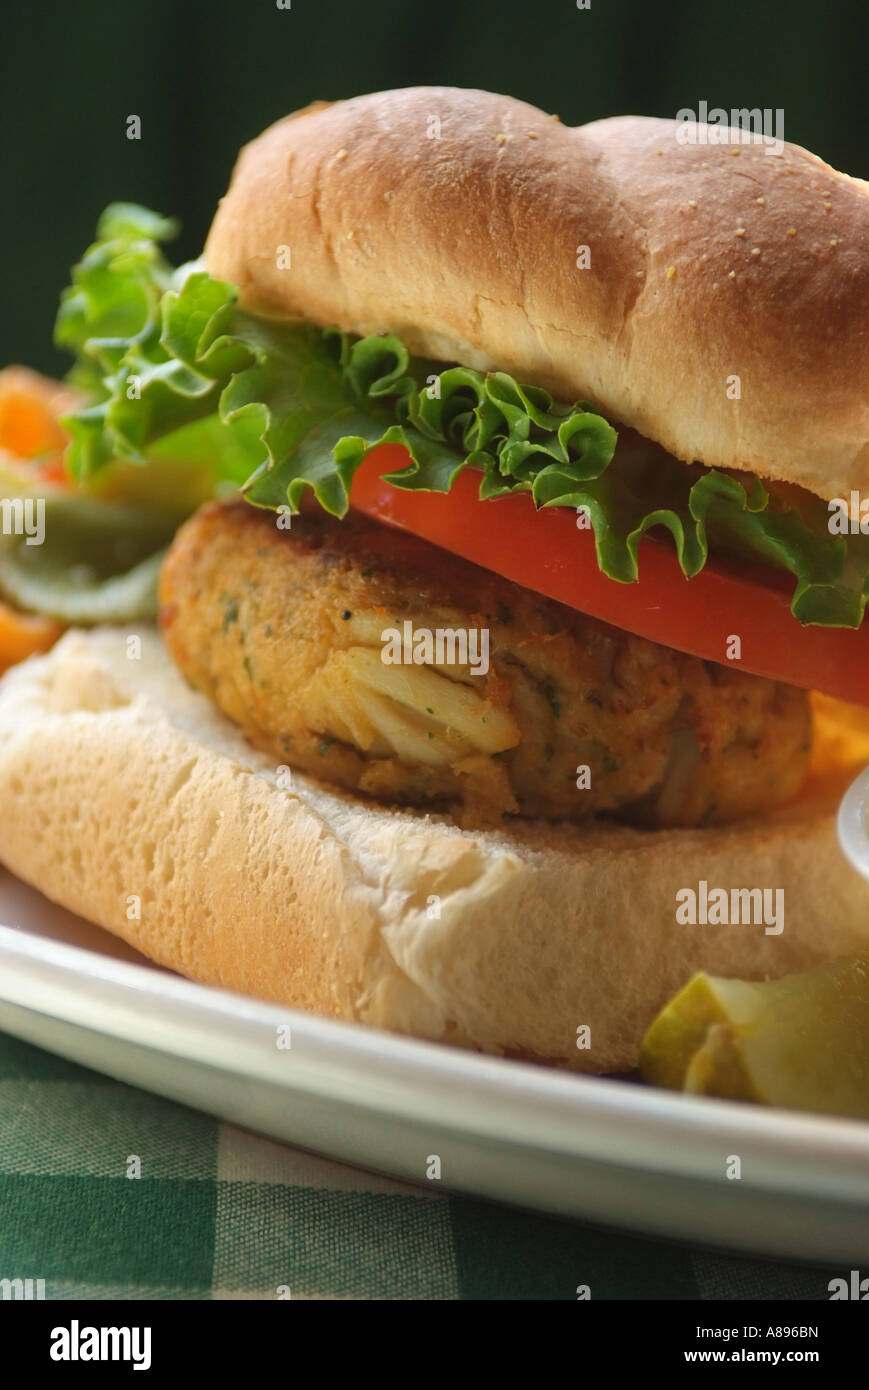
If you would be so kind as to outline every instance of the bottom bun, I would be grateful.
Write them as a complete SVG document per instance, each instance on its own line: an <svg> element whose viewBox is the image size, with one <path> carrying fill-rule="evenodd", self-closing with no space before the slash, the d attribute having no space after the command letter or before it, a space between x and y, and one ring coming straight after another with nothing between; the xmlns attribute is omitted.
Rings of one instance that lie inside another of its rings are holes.
<svg viewBox="0 0 869 1390"><path fill-rule="evenodd" d="M153 959L192 978L307 1010L421 1037L598 1073L633 1069L645 1029L664 1002L697 970L749 978L775 977L869 947L869 887L847 865L837 849L833 813L866 741L838 731L831 766L815 772L798 803L760 819L725 828L645 832L611 824L565 825L517 822L507 830L470 833L444 818L375 806L278 767L250 747L236 727L181 681L153 629L142 630L140 655L129 633L109 628L69 632L48 655L29 660L0 680L0 862L54 900L115 933ZM774 934L760 924L696 925L677 920L677 893L719 888L783 890L782 930Z"/></svg>

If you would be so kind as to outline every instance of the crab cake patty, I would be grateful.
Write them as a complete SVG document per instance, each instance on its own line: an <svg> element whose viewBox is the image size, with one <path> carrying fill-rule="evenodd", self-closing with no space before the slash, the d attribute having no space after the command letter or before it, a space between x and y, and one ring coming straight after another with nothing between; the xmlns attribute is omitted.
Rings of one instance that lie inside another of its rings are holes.
<svg viewBox="0 0 869 1390"><path fill-rule="evenodd" d="M160 585L161 625L170 655L189 683L210 696L256 745L283 763L380 800L455 811L464 824L489 823L506 813L568 820L606 813L660 827L724 823L781 803L797 793L810 757L811 715L806 692L673 651L557 604L418 539L362 518L293 517L291 529L279 530L274 514L235 502L207 504L180 529L164 565ZM404 661L383 660L400 648Z"/></svg>

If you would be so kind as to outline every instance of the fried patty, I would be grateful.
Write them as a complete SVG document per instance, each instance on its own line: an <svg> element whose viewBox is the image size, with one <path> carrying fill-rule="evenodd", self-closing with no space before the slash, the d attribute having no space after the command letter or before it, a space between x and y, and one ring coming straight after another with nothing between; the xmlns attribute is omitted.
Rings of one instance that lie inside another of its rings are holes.
<svg viewBox="0 0 869 1390"><path fill-rule="evenodd" d="M670 650L554 603L413 537L360 518L296 517L285 531L286 518L237 503L208 503L181 528L164 564L160 587L161 625L170 656L190 684L205 693L277 762L382 800L455 811L464 825L489 824L505 813L574 820L601 813L660 827L723 823L781 803L798 792L810 757L811 713L805 692Z"/></svg>

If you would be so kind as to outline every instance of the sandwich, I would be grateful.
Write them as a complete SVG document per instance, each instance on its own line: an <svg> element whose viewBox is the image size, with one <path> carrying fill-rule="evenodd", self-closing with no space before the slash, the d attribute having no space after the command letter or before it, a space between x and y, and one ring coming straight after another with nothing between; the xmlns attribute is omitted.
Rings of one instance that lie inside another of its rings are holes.
<svg viewBox="0 0 869 1390"><path fill-rule="evenodd" d="M0 540L0 596L22 622L50 625L0 681L0 862L41 891L190 977L342 1020L598 1074L633 1070L645 1030L666 1001L694 972L764 981L868 949L869 889L838 853L833 817L844 787L869 755L869 637L862 626L869 585L869 525L860 509L869 484L869 187L793 144L684 142L677 122L623 116L572 129L525 103L483 92L422 87L312 105L277 123L243 149L199 260L174 270L160 250L172 224L131 204L112 205L62 300L56 338L76 355L64 409L47 415L64 442L8 452L2 477L17 501L45 499L44 545L9 530Z"/></svg>

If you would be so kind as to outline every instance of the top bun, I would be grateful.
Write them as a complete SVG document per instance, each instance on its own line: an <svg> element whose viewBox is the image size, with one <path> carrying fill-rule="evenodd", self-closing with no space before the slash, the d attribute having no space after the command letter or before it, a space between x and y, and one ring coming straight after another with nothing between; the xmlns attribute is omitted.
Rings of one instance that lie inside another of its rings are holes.
<svg viewBox="0 0 869 1390"><path fill-rule="evenodd" d="M762 143L679 143L677 121L622 116L571 129L523 102L478 91L431 87L378 93L334 104L317 103L277 123L243 149L206 243L205 258L211 272L239 286L247 303L269 303L318 323L360 333L395 331L415 354L508 371L566 401L589 399L605 414L655 440L682 460L755 471L767 479L799 484L827 498L869 488L869 187L792 144L778 155Z"/></svg>

